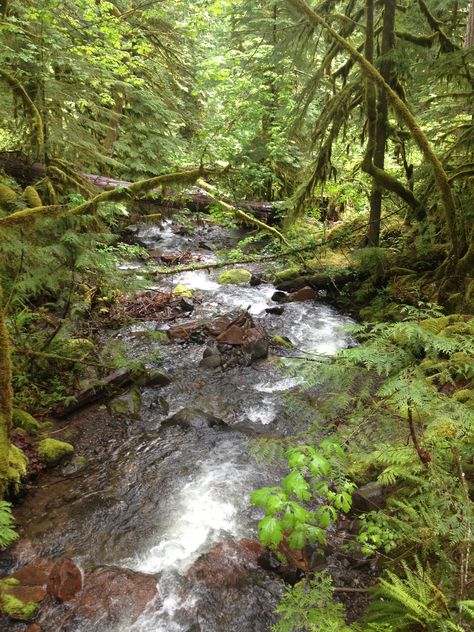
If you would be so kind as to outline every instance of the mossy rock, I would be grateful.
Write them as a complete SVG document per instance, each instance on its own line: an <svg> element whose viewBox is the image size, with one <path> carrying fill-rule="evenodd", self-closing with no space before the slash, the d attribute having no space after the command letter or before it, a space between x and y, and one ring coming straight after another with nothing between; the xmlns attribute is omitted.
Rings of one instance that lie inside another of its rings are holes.
<svg viewBox="0 0 474 632"><path fill-rule="evenodd" d="M70 357L77 358L81 360L84 359L94 351L95 347L93 342L85 338L78 338L76 339L71 339L66 342L65 349L65 353Z"/></svg>
<svg viewBox="0 0 474 632"><path fill-rule="evenodd" d="M33 602L28 602L26 603L14 596L2 591L0 596L1 602L1 610L12 619L20 621L31 621L37 613L40 604Z"/></svg>
<svg viewBox="0 0 474 632"><path fill-rule="evenodd" d="M18 493L22 479L26 477L27 471L28 459L22 450L13 444L10 444L7 478L15 493Z"/></svg>
<svg viewBox="0 0 474 632"><path fill-rule="evenodd" d="M27 186L23 192L23 195L26 201L28 207L33 208L37 207L42 206L42 201L36 189L32 186Z"/></svg>
<svg viewBox="0 0 474 632"><path fill-rule="evenodd" d="M301 275L301 269L297 267L292 267L280 271L275 273L275 282L277 283L293 279Z"/></svg>
<svg viewBox="0 0 474 632"><path fill-rule="evenodd" d="M222 272L218 278L218 283L223 284L232 284L249 283L251 279L251 273L244 269L233 269Z"/></svg>
<svg viewBox="0 0 474 632"><path fill-rule="evenodd" d="M12 417L13 421L13 425L17 428L21 428L30 434L35 434L41 429L41 425L32 415L25 411L14 408Z"/></svg>
<svg viewBox="0 0 474 632"><path fill-rule="evenodd" d="M40 456L45 463L50 466L53 466L57 464L74 453L74 447L69 443L50 438L47 438L40 441L37 446L37 450Z"/></svg>
<svg viewBox="0 0 474 632"><path fill-rule="evenodd" d="M294 347L290 340L284 337L276 335L277 336L274 336L271 343L277 346L283 346L290 349Z"/></svg>
<svg viewBox="0 0 474 632"><path fill-rule="evenodd" d="M124 415L135 418L139 418L141 413L141 395L139 390L137 387L133 387L128 391L122 395L113 399L109 405L112 412L117 414Z"/></svg>
<svg viewBox="0 0 474 632"><path fill-rule="evenodd" d="M193 291L185 286L181 284L179 284L174 288L172 292L174 296L180 297L183 298L192 298L193 294Z"/></svg>
<svg viewBox="0 0 474 632"><path fill-rule="evenodd" d="M6 211L13 210L15 206L17 199L17 195L14 190L4 184L0 183L0 208Z"/></svg>

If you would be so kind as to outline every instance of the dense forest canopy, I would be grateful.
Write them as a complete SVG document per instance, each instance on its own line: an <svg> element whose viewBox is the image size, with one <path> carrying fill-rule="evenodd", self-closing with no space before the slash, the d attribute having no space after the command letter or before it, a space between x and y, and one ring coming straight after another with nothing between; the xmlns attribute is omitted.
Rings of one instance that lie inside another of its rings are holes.
<svg viewBox="0 0 474 632"><path fill-rule="evenodd" d="M334 426L334 444L313 428L278 447L291 473L278 488L257 491L252 501L266 511L259 535L274 550L289 539L289 551L325 541L323 530L348 511L356 485L374 478L395 492L392 506L363 515L359 545L366 555L386 556L387 570L365 618L347 627L326 578L304 566L307 582L288 590L279 607L281 621L274 630L467 630L472 623L472 452L474 357L472 319L474 311L474 0L176 0L0 0L0 496L13 501L28 471L28 458L14 434L19 427L33 435L24 415L44 419L76 398L81 376L100 378L123 365L123 355L99 348L100 330L110 326L122 296L133 296L145 283L116 272L122 261L149 257L139 245L126 243L126 226L155 213L152 205L189 207L187 222L195 221L192 195L202 196L208 220L224 225L246 226L248 238L217 265L247 262L248 256L271 262L267 278L284 290L307 286L324 291L340 309L351 311L362 323L354 334L360 344L315 369L313 360L293 368L309 389L337 382L340 388L318 404ZM14 540L9 502L0 501L0 545ZM342 466L340 455L357 449L361 454ZM314 498L324 498L324 512L314 513ZM303 414L297 397L295 414ZM255 211L268 206L269 216ZM309 477L320 481L310 488Z"/></svg>

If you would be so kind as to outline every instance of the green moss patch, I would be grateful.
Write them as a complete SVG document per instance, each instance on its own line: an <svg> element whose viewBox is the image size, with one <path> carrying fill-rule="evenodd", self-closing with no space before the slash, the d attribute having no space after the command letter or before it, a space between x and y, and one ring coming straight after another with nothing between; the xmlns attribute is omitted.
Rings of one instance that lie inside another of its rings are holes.
<svg viewBox="0 0 474 632"><path fill-rule="evenodd" d="M47 465L54 466L66 458L72 455L74 451L74 447L69 443L50 438L42 439L38 444L37 449L40 456Z"/></svg>
<svg viewBox="0 0 474 632"><path fill-rule="evenodd" d="M250 282L251 276L252 276L250 272L244 269L232 269L222 272L219 276L217 281L221 284L235 284L246 283Z"/></svg>

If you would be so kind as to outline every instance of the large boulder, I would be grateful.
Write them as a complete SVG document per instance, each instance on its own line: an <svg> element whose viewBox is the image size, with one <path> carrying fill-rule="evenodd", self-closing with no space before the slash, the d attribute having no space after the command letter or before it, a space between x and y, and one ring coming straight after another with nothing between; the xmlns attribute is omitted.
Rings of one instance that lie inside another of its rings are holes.
<svg viewBox="0 0 474 632"><path fill-rule="evenodd" d="M290 302L301 302L311 300L315 300L317 297L317 292L311 287L307 286L293 292L289 294L287 300Z"/></svg>
<svg viewBox="0 0 474 632"><path fill-rule="evenodd" d="M12 577L18 580L22 586L43 586L47 584L49 577L54 566L54 562L52 560L45 558L39 557L20 568L13 573Z"/></svg>

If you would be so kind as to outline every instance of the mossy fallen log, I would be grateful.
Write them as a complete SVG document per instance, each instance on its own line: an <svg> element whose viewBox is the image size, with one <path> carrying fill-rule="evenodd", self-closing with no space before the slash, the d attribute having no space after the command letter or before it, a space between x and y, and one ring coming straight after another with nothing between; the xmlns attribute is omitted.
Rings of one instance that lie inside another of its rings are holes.
<svg viewBox="0 0 474 632"><path fill-rule="evenodd" d="M340 289L344 285L352 281L356 278L355 274L351 273L331 275L322 273L300 276L276 284L276 289L281 291L292 292L308 286L316 290Z"/></svg>
<svg viewBox="0 0 474 632"><path fill-rule="evenodd" d="M118 370L99 381L92 384L75 395L74 401L67 404L58 405L54 411L55 417L65 417L85 407L98 402L107 400L113 397L123 390L135 384L144 385L159 385L164 386L170 383L170 379L166 374L159 371L147 371L144 367L140 369L134 368L125 368Z"/></svg>

